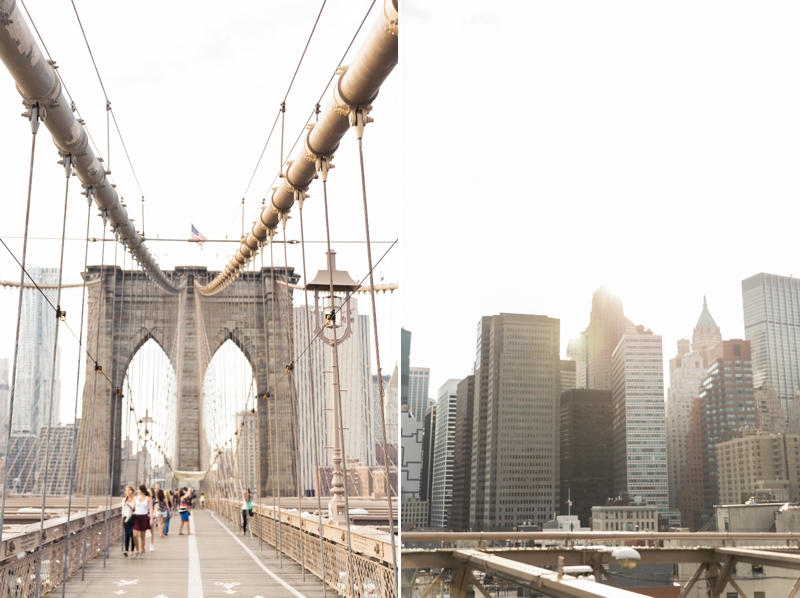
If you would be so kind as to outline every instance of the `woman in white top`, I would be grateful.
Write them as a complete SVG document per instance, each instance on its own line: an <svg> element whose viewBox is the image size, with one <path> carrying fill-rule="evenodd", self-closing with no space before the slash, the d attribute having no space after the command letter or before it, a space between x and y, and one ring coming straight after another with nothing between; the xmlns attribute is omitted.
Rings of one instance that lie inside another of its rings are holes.
<svg viewBox="0 0 800 598"><path fill-rule="evenodd" d="M123 555L127 558L129 549L134 547L133 534L133 519L128 523L129 518L133 515L135 508L135 503L134 490L132 486L126 486L125 491L125 495L123 501L123 512L124 542L124 548Z"/></svg>
<svg viewBox="0 0 800 598"><path fill-rule="evenodd" d="M143 484L138 487L139 492L135 499L134 518L133 531L134 529L134 543L137 552L134 554L134 558L144 556L145 552L146 541L145 537L147 530L151 530L151 525L154 515L153 516L152 502L147 490L146 486Z"/></svg>

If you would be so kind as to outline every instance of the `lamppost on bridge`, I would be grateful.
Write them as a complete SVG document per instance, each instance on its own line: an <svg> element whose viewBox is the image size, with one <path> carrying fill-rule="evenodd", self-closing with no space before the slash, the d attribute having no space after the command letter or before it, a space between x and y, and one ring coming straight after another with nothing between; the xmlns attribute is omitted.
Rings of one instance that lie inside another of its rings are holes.
<svg viewBox="0 0 800 598"><path fill-rule="evenodd" d="M332 250L326 253L328 266L326 270L320 270L312 281L306 284L307 289L314 292L314 311L315 333L331 347L332 367L332 396L333 410L332 427L333 431L332 460L331 500L329 504L329 524L346 525L348 521L348 515L344 498L345 491L342 467L343 460L340 434L341 428L341 395L339 385L338 358L337 347L351 335L352 331L350 315L350 297L359 286L346 271L337 271L335 261L336 252ZM320 293L323 305L320 307Z"/></svg>

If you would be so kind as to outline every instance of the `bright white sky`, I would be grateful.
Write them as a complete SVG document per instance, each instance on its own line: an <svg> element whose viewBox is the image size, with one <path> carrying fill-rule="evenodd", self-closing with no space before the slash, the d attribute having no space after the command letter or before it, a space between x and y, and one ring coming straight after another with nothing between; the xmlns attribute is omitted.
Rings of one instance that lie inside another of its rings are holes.
<svg viewBox="0 0 800 598"><path fill-rule="evenodd" d="M759 272L800 276L797 241L800 149L800 39L796 31L800 6L792 2L536 2L448 0L432 3L408 0L402 5L402 221L407 240L403 248L403 327L412 331L411 366L431 367L431 398L447 379L469 375L475 356L476 326L481 316L507 312L542 314L561 319L562 349L588 325L592 293L603 283L622 297L627 317L663 335L665 361L676 354L676 339L689 336L701 312L703 293L724 338L744 337L740 280Z"/></svg>
<svg viewBox="0 0 800 598"><path fill-rule="evenodd" d="M207 243L201 251L195 244L155 242L156 237L188 239L192 222L208 239L239 238L241 231L241 200L322 3L321 0L243 1L220 5L208 2L169 2L145 9L140 3L75 0L146 200L145 231L152 252L163 266L202 265L219 269L239 244ZM108 156L104 98L70 2L28 0L32 16L103 156ZM285 128L285 157L300 133L370 4L367 0L328 2L287 101ZM395 72L386 82L371 112L376 122L368 126L364 141L372 241L392 241L398 238L399 75ZM18 115L24 110L9 73L0 66L0 180L3 186L0 234L19 257L23 225L30 147L29 124ZM333 240L362 243L334 243L339 265L359 281L368 272L356 136L347 135L336 155L328 186ZM50 135L42 126L37 146L30 236L60 238L64 179ZM246 197L245 222L248 230L279 169L281 150L279 124ZM111 134L110 165L116 184L141 232L141 195L115 132ZM399 297L378 299L378 316L382 329L382 367L389 374L399 354L392 331L399 329ZM74 341L68 338L62 344L62 420L71 422L77 358ZM17 291L0 290L0 357L12 358ZM306 240L325 240L321 184L313 184L304 211ZM83 237L87 206L73 177L67 237ZM30 240L28 265L58 266L59 241ZM71 240L66 247L65 281L79 282L85 243ZM396 246L376 270L378 281L399 282L400 249ZM307 246L308 271L312 277L325 265L324 243ZM71 325L77 330L80 310L79 292L65 291L64 305ZM19 269L0 246L0 279L19 279ZM380 12L378 1L344 63L349 64ZM298 212L294 208L287 232L289 239L300 239ZM300 245L291 245L288 256L289 264L302 271ZM100 242L90 245L89 264L100 263ZM102 237L101 220L93 215L90 236ZM390 244L377 242L372 249L375 262ZM275 245L275 264L284 264L282 245ZM106 246L106 263L113 264L113 246ZM369 302L361 299L361 312L368 313ZM331 96L328 90L321 102L324 108Z"/></svg>

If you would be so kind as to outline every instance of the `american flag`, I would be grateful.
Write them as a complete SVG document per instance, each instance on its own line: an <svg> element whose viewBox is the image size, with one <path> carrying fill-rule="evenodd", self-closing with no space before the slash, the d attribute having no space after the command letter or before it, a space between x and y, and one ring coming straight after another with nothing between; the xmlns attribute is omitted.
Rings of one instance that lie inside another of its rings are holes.
<svg viewBox="0 0 800 598"><path fill-rule="evenodd" d="M197 244L202 250L203 243L207 240L205 236L200 233L192 223L191 228L191 239L197 242Z"/></svg>

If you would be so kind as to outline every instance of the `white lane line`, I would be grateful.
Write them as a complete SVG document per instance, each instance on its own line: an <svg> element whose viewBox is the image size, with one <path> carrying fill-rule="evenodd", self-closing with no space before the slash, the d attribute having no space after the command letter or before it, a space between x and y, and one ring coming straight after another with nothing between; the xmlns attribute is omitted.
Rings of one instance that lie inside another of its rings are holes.
<svg viewBox="0 0 800 598"><path fill-rule="evenodd" d="M199 554L195 535L188 535L188 542L189 565L188 572L188 596L195 598L204 598L201 575ZM191 523L195 530L192 534L197 534L196 518L190 516Z"/></svg>
<svg viewBox="0 0 800 598"><path fill-rule="evenodd" d="M261 561L245 544L240 541L238 537L227 528L221 521L216 518L215 514L212 511L211 514L214 519L246 552L265 572L284 587L295 596L298 598L306 598L306 596L299 592L286 582L264 565Z"/></svg>

